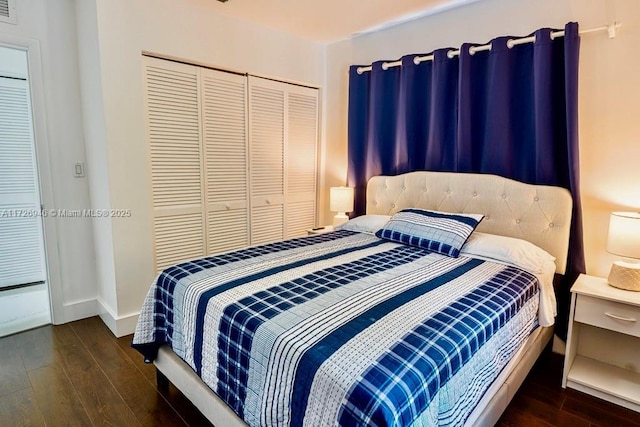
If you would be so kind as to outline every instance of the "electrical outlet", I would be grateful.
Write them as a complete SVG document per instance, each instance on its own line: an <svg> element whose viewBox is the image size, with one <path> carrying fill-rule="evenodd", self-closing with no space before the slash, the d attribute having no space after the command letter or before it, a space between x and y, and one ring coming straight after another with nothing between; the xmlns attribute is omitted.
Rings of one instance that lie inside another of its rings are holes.
<svg viewBox="0 0 640 427"><path fill-rule="evenodd" d="M74 165L74 169L73 174L74 172L74 177L79 178L81 178L85 176L85 166L84 162L76 162Z"/></svg>

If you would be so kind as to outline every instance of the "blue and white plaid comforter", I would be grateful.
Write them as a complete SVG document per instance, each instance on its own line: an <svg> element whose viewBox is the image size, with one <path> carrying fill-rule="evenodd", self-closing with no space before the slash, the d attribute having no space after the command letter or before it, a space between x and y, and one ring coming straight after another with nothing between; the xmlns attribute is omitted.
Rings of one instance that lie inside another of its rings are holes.
<svg viewBox="0 0 640 427"><path fill-rule="evenodd" d="M405 426L461 425L479 402L480 398L534 328L538 306L538 280L531 274L516 268L465 257L450 258L414 247L388 242L366 234L340 231L240 250L177 265L161 273L149 292L140 315L133 344L151 361L165 342L249 425L278 426L284 425Z"/></svg>

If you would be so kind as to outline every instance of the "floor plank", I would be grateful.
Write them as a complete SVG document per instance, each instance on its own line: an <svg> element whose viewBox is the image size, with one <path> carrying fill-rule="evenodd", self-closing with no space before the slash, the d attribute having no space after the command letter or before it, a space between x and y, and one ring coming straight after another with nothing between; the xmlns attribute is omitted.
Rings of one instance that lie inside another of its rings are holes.
<svg viewBox="0 0 640 427"><path fill-rule="evenodd" d="M518 409L520 412L525 413L532 417L549 425L556 426L589 427L590 422L573 414L568 413L561 410L561 406L564 400L560 400L560 404L548 403L548 399L540 399L537 397L532 397L532 394L526 393L526 387L523 392L514 397L509 407ZM534 394L534 396L539 396L542 394Z"/></svg>
<svg viewBox="0 0 640 427"><path fill-rule="evenodd" d="M82 323L74 322L73 326L74 330L91 355L95 360L136 417L139 423L146 426L172 426L185 425L185 422L164 397L157 391L155 387L136 367L131 360L118 345L115 338L98 318L84 320Z"/></svg>
<svg viewBox="0 0 640 427"><path fill-rule="evenodd" d="M98 317L94 317L65 325L44 327L0 339L0 425L27 426L56 425L181 426L212 426L173 384L164 392L158 391L155 382L155 367L142 363L142 357L130 346L131 336L116 339ZM612 426L640 427L640 414L574 390L561 389L563 357L546 351L536 364L498 423L499 427L524 426L540 427L559 426L583 427Z"/></svg>
<svg viewBox="0 0 640 427"><path fill-rule="evenodd" d="M92 424L84 408L76 391L64 372L61 366L47 366L29 371L29 377L38 407L45 421L48 425L59 426L88 426Z"/></svg>
<svg viewBox="0 0 640 427"><path fill-rule="evenodd" d="M140 353L136 350L131 347L132 337L131 335L123 337L117 339L117 343L123 351L137 368L141 371L150 382L155 385L155 378L156 374L154 365L145 363Z"/></svg>
<svg viewBox="0 0 640 427"><path fill-rule="evenodd" d="M0 398L0 420L2 425L13 426L18 427L22 426L26 427L45 426L45 421L37 405L33 392L29 387L1 397Z"/></svg>
<svg viewBox="0 0 640 427"><path fill-rule="evenodd" d="M603 404L600 400L579 392L575 392L565 400L563 407L563 411L590 420L593 425L605 427L636 427L640 426L640 414L625 409L616 405Z"/></svg>
<svg viewBox="0 0 640 427"><path fill-rule="evenodd" d="M140 426L134 414L102 370L84 347L77 345L69 345L56 350L59 354L71 383L77 391L82 403L94 425L131 426Z"/></svg>
<svg viewBox="0 0 640 427"><path fill-rule="evenodd" d="M502 416L497 425L503 427L520 427L524 426L531 427L551 427L552 425L545 422L541 420L529 413L518 408L512 407L510 411L507 412Z"/></svg>
<svg viewBox="0 0 640 427"><path fill-rule="evenodd" d="M598 426L621 426L640 427L640 414L572 389L565 389L561 388L562 370L564 359L562 355L545 351L532 369L503 415L497 424L499 426L514 426L513 420L517 420L524 425L528 422L535 423L542 422L548 425L559 426L593 427Z"/></svg>
<svg viewBox="0 0 640 427"><path fill-rule="evenodd" d="M66 345L78 343L78 339L72 331L69 325L63 325L55 326L49 325L44 327L30 330L20 334L20 340L17 346L27 371L39 368L58 364L60 362L57 358L59 355L55 350Z"/></svg>
<svg viewBox="0 0 640 427"><path fill-rule="evenodd" d="M19 351L16 347L20 341L13 336L0 338L0 396L10 394L30 387L28 376Z"/></svg>
<svg viewBox="0 0 640 427"><path fill-rule="evenodd" d="M173 408L181 414L185 421L189 426L208 427L213 426L191 402L171 383L168 391L161 393L171 404Z"/></svg>
<svg viewBox="0 0 640 427"><path fill-rule="evenodd" d="M582 402L582 404L591 408L597 407L600 410L604 412L609 413L620 419L623 419L631 423L636 426L640 426L640 413L633 411L586 394L575 390L567 389L567 399L568 398ZM566 408L566 401L565 406Z"/></svg>

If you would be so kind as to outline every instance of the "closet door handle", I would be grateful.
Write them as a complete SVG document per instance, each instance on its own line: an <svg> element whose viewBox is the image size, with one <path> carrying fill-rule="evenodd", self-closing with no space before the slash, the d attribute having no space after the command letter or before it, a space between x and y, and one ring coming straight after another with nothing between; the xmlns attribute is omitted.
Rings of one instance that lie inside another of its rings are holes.
<svg viewBox="0 0 640 427"><path fill-rule="evenodd" d="M625 317L617 315L607 312L604 313L604 314L609 317L614 319L629 322L635 322L638 320L634 318Z"/></svg>

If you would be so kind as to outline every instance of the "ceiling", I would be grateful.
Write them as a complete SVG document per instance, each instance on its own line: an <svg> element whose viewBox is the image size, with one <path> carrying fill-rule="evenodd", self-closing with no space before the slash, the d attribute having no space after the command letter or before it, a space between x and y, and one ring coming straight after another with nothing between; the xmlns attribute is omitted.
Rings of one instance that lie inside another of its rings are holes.
<svg viewBox="0 0 640 427"><path fill-rule="evenodd" d="M229 0L225 3L214 1L212 6L223 14L250 21L268 27L277 29L319 42L326 43L349 38L452 8L480 0Z"/></svg>

